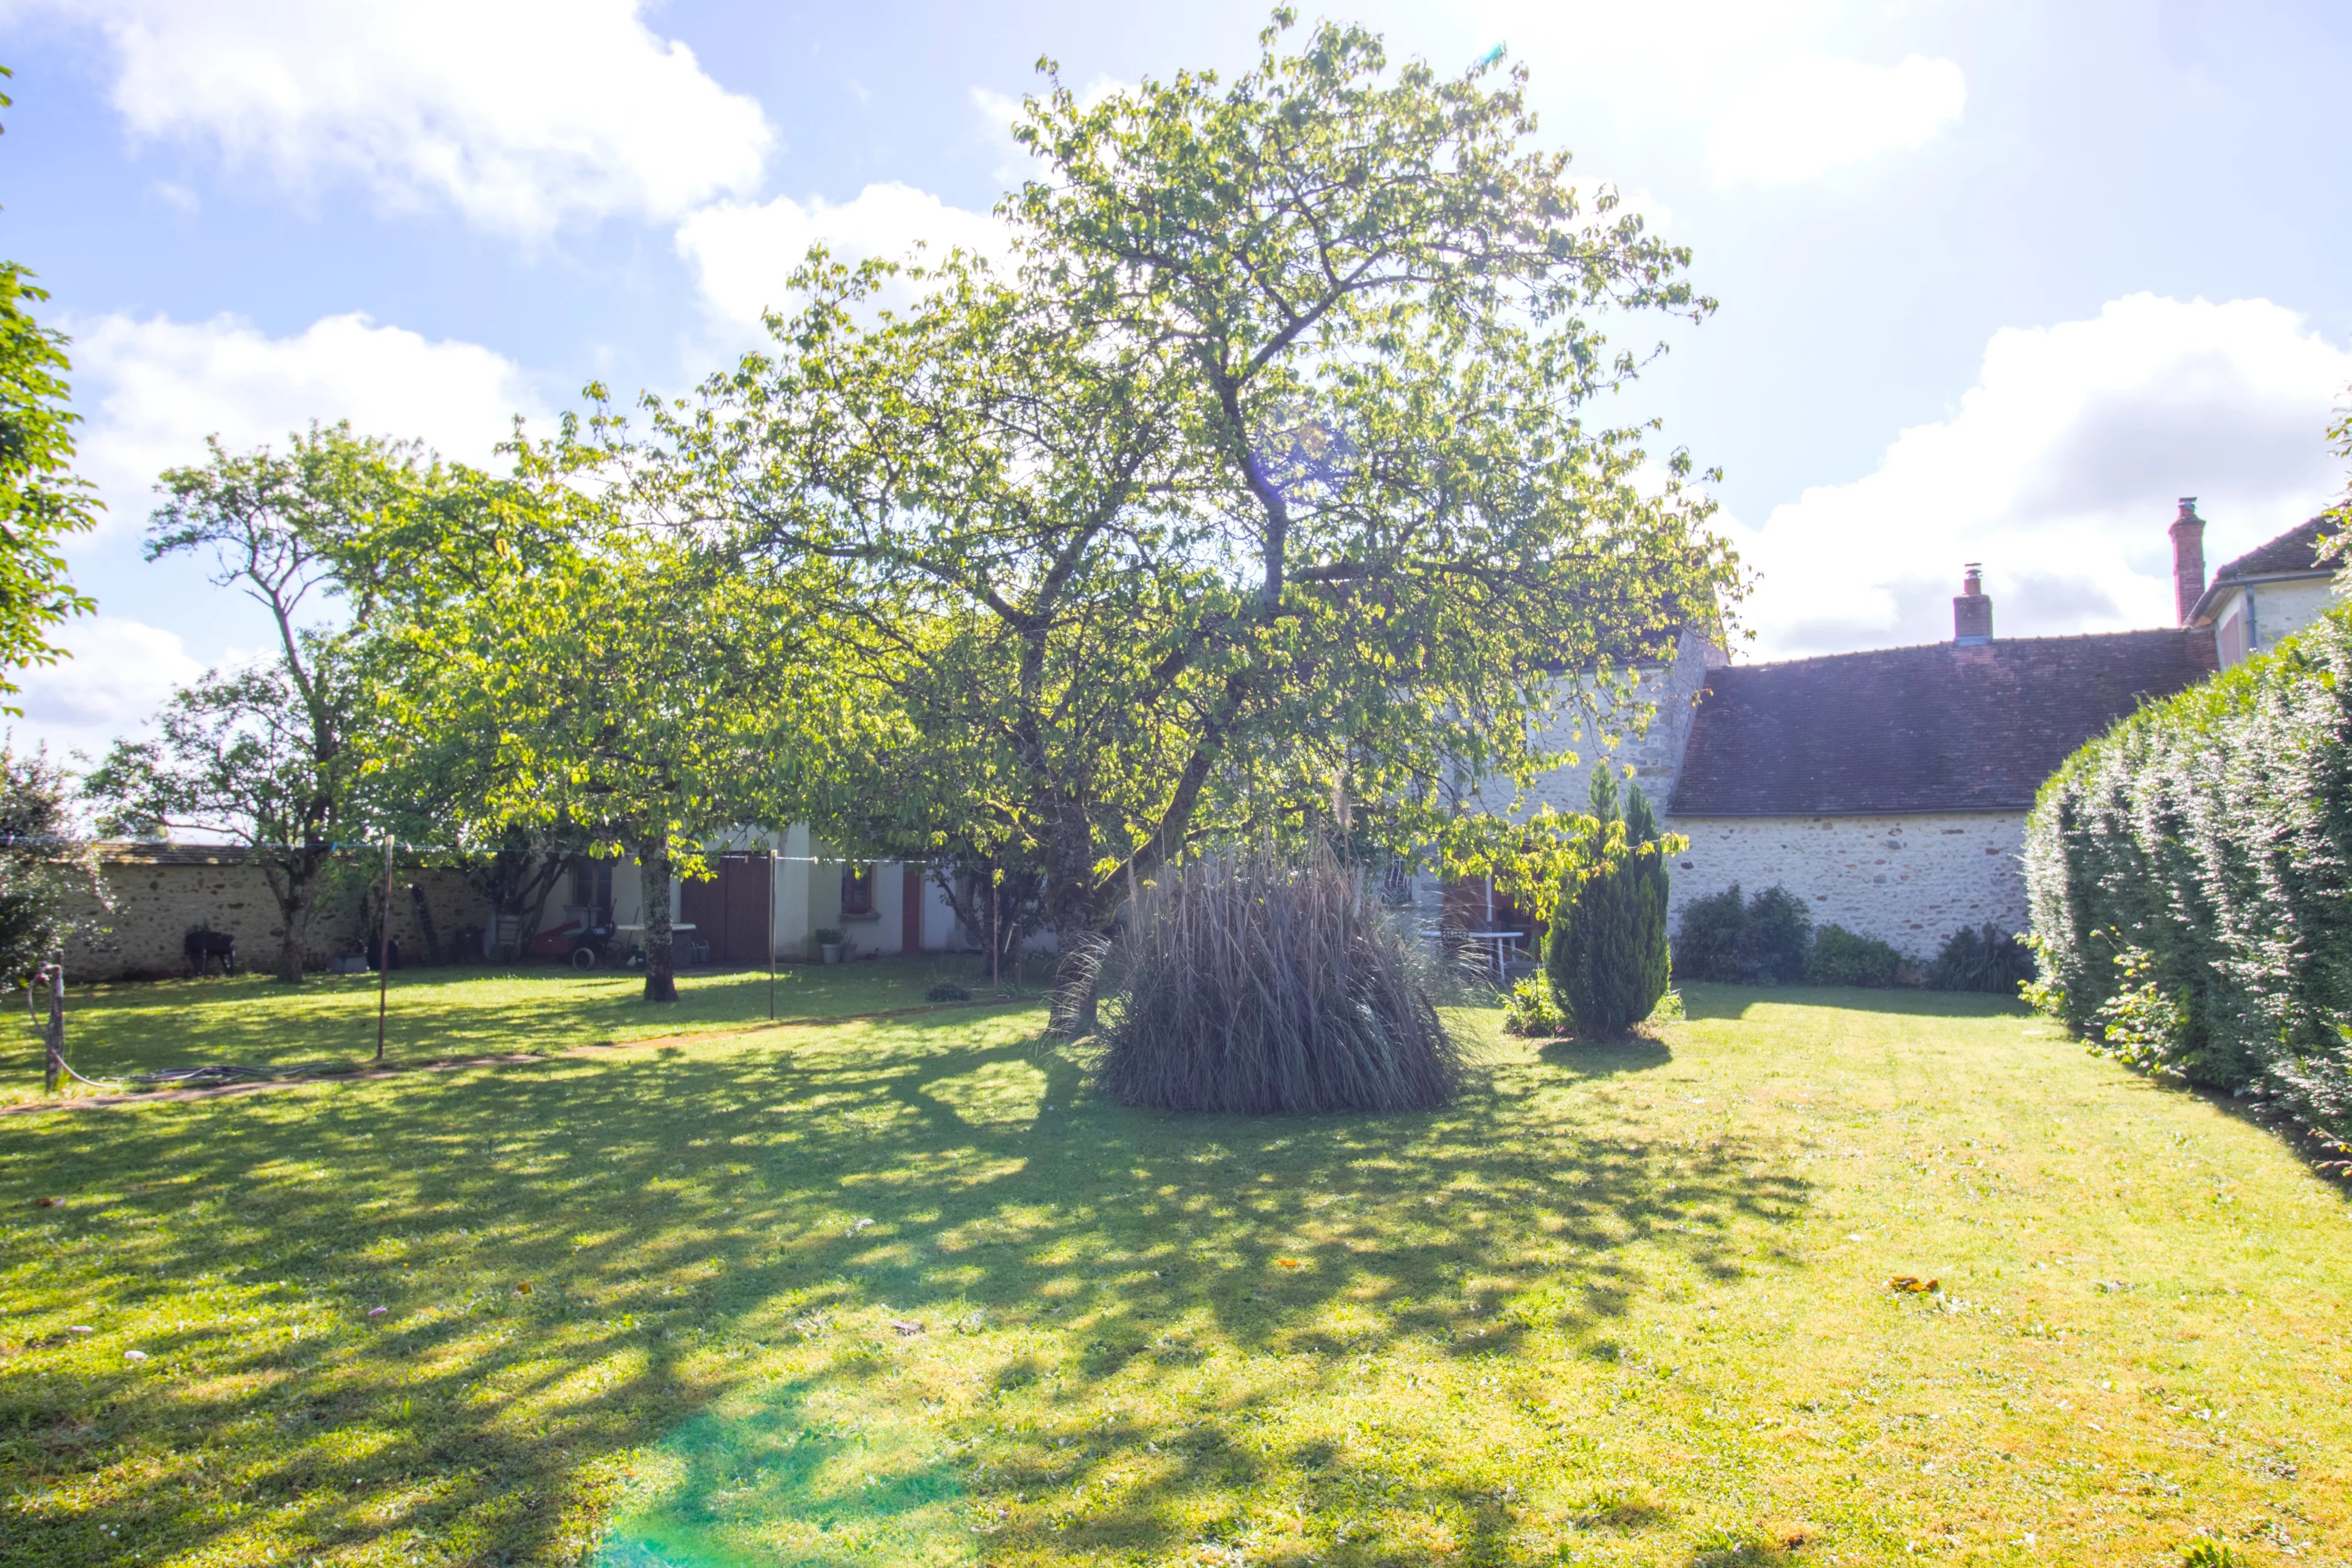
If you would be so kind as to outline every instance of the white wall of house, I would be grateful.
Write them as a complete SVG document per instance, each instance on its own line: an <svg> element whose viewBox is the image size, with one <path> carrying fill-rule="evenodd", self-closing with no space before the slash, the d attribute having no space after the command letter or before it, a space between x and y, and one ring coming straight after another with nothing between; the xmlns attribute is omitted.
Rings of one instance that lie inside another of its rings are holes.
<svg viewBox="0 0 2352 1568"><path fill-rule="evenodd" d="M2217 651L2222 668L2231 667L2254 653L2273 648L2278 643L2306 627L2337 601L2331 578L2322 576L2251 580L2224 593L2212 609Z"/></svg>
<svg viewBox="0 0 2352 1568"><path fill-rule="evenodd" d="M1538 744L1546 750L1574 753L1578 759L1538 777L1525 797L1529 806L1549 804L1562 812L1580 812L1588 808L1591 771L1604 760L1619 770L1633 768L1632 783L1639 787L1659 814L1664 812L1690 732L1697 697L1709 669L1725 663L1721 653L1696 632L1683 632L1674 660L1668 664L1638 667L1636 693L1626 706L1624 723L1629 729L1647 720L1640 733L1618 737L1612 744L1579 714L1565 714L1538 734ZM1563 677L1563 687L1571 687L1583 677Z"/></svg>
<svg viewBox="0 0 2352 1568"><path fill-rule="evenodd" d="M1676 932L1687 905L1738 883L1748 896L1777 883L1803 899L1818 926L1831 923L1886 942L1909 958L1930 959L1957 928L1991 924L2006 932L2021 932L2029 926L2021 867L2024 813L1975 812L1791 818L1673 818L1665 825L1692 841L1671 867L1669 927Z"/></svg>

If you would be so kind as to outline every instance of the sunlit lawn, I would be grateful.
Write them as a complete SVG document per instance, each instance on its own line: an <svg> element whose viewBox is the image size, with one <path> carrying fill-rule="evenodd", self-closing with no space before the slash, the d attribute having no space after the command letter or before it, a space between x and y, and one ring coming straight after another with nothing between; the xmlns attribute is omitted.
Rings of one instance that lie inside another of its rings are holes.
<svg viewBox="0 0 2352 1568"><path fill-rule="evenodd" d="M1159 1117L1097 1103L1070 1053L1036 1045L1037 1011L952 1012L199 1102L0 1119L0 1563L2175 1563L2201 1531L2228 1536L2250 1562L2352 1562L2352 1204L2267 1133L2200 1099L2136 1078L1998 1005L1910 995L1697 989L1664 1044L1536 1049L1495 1036L1493 1012L1458 1015L1489 1044L1480 1085L1454 1110L1428 1115L1252 1120ZM604 1028L503 993L494 1004L548 1042ZM283 1006L225 988L196 1009ZM1895 1273L1938 1278L1935 1294L1888 1291Z"/></svg>
<svg viewBox="0 0 2352 1568"><path fill-rule="evenodd" d="M493 1053L538 1052L678 1033L747 1028L768 1021L772 992L767 970L685 971L676 1006L646 1007L641 970L583 974L548 966L499 970L484 967L394 970L386 1000L386 1060L394 1063ZM378 1014L377 976L312 976L293 991L266 975L75 988L68 999L68 1061L89 1078L218 1061L283 1070L297 1066L356 1068L373 1065ZM943 956L818 967L782 966L773 980L774 1014L783 1021L834 1019L923 1007L928 988L944 978L964 986L983 1000L991 994L971 957ZM0 1058L0 1103L42 1098L41 1060L37 1050L17 1049ZM101 1092L86 1085L71 1086L77 1095Z"/></svg>

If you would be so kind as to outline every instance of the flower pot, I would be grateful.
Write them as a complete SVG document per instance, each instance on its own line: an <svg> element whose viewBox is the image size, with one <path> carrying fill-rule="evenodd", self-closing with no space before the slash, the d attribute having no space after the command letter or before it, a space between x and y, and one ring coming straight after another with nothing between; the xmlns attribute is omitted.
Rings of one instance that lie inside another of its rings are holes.
<svg viewBox="0 0 2352 1568"><path fill-rule="evenodd" d="M821 959L824 964L832 965L843 962L844 946L837 944L826 944L820 946Z"/></svg>

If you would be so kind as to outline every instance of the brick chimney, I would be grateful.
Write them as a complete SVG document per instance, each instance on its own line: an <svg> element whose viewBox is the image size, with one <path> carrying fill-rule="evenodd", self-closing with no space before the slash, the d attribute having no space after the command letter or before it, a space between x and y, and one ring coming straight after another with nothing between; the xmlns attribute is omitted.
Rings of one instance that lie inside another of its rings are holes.
<svg viewBox="0 0 2352 1568"><path fill-rule="evenodd" d="M1992 639L1992 601L1982 591L1981 570L1979 563L1968 563L1965 568L1964 592L1953 600L1955 644L1961 646L1989 643Z"/></svg>
<svg viewBox="0 0 2352 1568"><path fill-rule="evenodd" d="M2179 497L2178 516L2168 529L2173 547L2178 622L2186 626L2206 586L2202 543L2205 522L2195 513L2196 497Z"/></svg>

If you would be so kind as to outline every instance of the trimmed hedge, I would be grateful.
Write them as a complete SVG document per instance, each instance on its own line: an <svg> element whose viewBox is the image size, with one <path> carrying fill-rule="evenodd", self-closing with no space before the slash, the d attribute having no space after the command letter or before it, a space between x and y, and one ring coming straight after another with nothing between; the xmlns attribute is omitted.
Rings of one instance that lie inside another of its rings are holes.
<svg viewBox="0 0 2352 1568"><path fill-rule="evenodd" d="M2093 1043L2142 1067L2209 1087L2259 1098L2341 1149L2352 1143L2352 612L2337 609L2276 650L2122 721L2075 754L2043 786L2029 821L2024 859L2034 942L2044 977L2028 994Z"/></svg>

